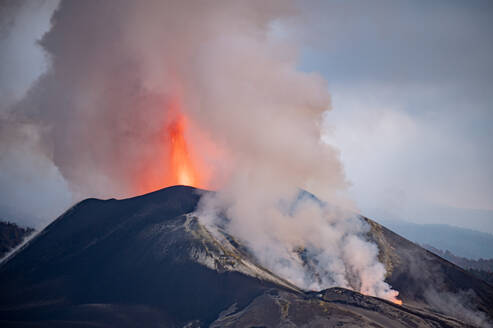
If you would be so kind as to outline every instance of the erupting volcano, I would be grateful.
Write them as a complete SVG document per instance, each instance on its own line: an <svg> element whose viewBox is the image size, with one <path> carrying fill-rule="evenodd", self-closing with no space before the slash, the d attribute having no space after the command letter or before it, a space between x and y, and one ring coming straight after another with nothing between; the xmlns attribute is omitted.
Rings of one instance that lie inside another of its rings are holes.
<svg viewBox="0 0 493 328"><path fill-rule="evenodd" d="M470 275L465 271L397 235L374 221L361 217L368 225L367 238L378 245L387 273L386 281L400 291L405 304L398 306L384 299L365 295L347 288L332 286L315 291L304 289L262 265L247 243L223 230L204 223L206 218L196 211L203 197L213 197L215 193L184 186L174 186L141 196L123 200L107 200L87 199L74 206L12 257L0 265L0 327L51 327L55 326L102 327L320 327L449 327L453 328L472 327L468 321L479 327L490 327L486 321L493 308L493 287ZM461 297L468 297L473 307L470 311L450 297L457 287L470 291ZM306 261L308 275L317 273L313 271L316 254L304 252L299 261ZM440 301L442 297L457 306L457 312L448 314ZM436 293L434 298L423 297L428 293ZM394 298L393 303L402 303Z"/></svg>
<svg viewBox="0 0 493 328"><path fill-rule="evenodd" d="M0 219L34 220L41 231L0 262L0 327L365 327L452 327L484 326L493 315L493 287L360 214L357 205L363 200L379 200L386 183L423 201L418 174L409 186L395 174L406 171L409 160L391 161L393 176L377 165L363 166L387 158L364 152L389 137L431 130L399 100L399 95L413 94L405 88L380 104L368 95L386 96L386 82L380 78L395 67L371 66L379 89L359 79L326 79L331 66L348 73L365 74L368 63L355 56L361 66L337 64L339 46L365 44L366 36L325 33L325 28L349 19L345 10L335 10L334 20L327 20L317 2L304 5L302 1L198 1L152 0L141 1L51 0L49 13L34 1L10 1L0 4L0 190ZM377 137L367 141L364 109L375 115ZM368 197L352 188L353 183L362 187L370 181L378 184L362 191L383 190ZM417 148L425 138L403 138L402 145ZM417 45L405 19L395 19L412 38L411 47ZM402 203L384 210L404 218ZM398 128L380 131L380 123L389 121ZM427 177L440 163L426 162L430 169L422 168ZM442 186L435 183L425 196L432 197ZM334 101L342 109L341 114L329 114ZM353 176L352 164L363 167L362 174ZM331 40L329 55L322 39ZM394 142L384 147L394 155ZM39 60L23 60L36 52ZM439 139L432 149L447 145ZM370 12L381 13L377 6L372 5ZM353 131L357 138L344 138ZM395 84L408 85L399 78Z"/></svg>

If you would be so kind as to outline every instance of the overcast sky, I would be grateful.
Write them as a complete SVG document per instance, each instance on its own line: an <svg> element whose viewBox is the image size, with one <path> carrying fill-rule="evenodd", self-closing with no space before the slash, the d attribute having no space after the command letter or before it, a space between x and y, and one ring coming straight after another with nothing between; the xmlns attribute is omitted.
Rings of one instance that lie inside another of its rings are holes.
<svg viewBox="0 0 493 328"><path fill-rule="evenodd" d="M299 69L320 72L329 83L333 110L326 115L325 124L334 132L325 139L340 149L347 176L352 183L351 192L363 214L378 218L407 220L424 223L447 223L493 233L493 81L493 3L489 1L437 1L299 1L302 15L282 24L284 32L301 43ZM49 19L59 1L34 1L21 4L13 0L0 10L0 94L3 106L22 97L31 83L45 70L49 62L36 42L50 27ZM50 185L36 184L35 171L23 183L32 185L31 191L38 195ZM13 167L11 172L0 173L0 182L11 179L19 168ZM59 172L53 171L53 180L60 184ZM9 196L3 193L4 203L9 203ZM41 197L40 202L50 201Z"/></svg>
<svg viewBox="0 0 493 328"><path fill-rule="evenodd" d="M448 223L493 232L493 36L493 3L489 1L448 1L326 1L303 3L308 19L298 32L305 45L302 52L301 68L308 71L320 71L329 82L333 108L326 118L326 123L333 127L334 134L329 141L339 147L349 180L353 183L351 190L363 213L372 216L403 219L426 223Z"/></svg>

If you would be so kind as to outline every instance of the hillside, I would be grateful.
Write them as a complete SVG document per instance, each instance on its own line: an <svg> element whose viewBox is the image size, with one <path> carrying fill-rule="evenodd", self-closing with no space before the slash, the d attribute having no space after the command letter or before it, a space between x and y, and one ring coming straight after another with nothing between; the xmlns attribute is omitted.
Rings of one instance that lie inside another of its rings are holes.
<svg viewBox="0 0 493 328"><path fill-rule="evenodd" d="M5 327L142 327L287 327L307 326L312 327L448 327L487 326L488 317L493 315L493 288L452 264L410 242L369 219L365 219L371 228L367 236L380 247L380 259L388 271L387 282L401 292L402 306L342 288L332 288L322 291L304 291L259 264L249 251L234 237L219 229L220 235L211 233L193 213L202 193L191 187L175 186L142 196L123 200L106 200L88 199L76 205L56 220L0 266L0 326Z"/></svg>

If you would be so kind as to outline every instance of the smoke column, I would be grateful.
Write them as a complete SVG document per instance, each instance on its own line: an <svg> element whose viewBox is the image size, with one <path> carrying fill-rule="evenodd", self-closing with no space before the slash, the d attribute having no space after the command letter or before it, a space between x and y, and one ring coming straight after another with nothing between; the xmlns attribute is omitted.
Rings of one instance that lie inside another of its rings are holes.
<svg viewBox="0 0 493 328"><path fill-rule="evenodd" d="M385 269L377 259L378 249L364 238L367 227L352 215L351 203L342 196L347 185L336 150L321 142L321 116L331 105L326 82L319 74L297 71L297 48L283 32L282 23L297 15L296 7L287 1L92 1L67 0L60 3L51 20L52 28L42 37L40 44L51 66L31 87L25 96L3 111L2 125L14 126L12 134L24 129L32 131L27 154L44 159L55 177L68 186L73 199L84 197L125 197L167 186L167 174L174 171L173 157L186 160L186 181L200 181L199 186L220 190L214 196L205 197L200 206L200 217L212 227L221 211L231 219L226 228L246 243L265 266L303 288L319 289L335 285L354 288L366 294L392 299L397 295L384 281ZM300 188L310 191L332 206L322 206L316 201L299 197ZM1 166L16 162L15 158L9 156ZM181 144L179 153L172 147Z"/></svg>
<svg viewBox="0 0 493 328"><path fill-rule="evenodd" d="M43 126L20 111L12 111L13 107L24 98L33 82L49 69L50 61L47 54L37 42L51 27L50 18L58 4L58 0L48 1L25 1L8 0L0 2L0 220L12 220L19 224L38 228L43 226L71 205L72 199L68 184L51 158L52 147L42 136Z"/></svg>

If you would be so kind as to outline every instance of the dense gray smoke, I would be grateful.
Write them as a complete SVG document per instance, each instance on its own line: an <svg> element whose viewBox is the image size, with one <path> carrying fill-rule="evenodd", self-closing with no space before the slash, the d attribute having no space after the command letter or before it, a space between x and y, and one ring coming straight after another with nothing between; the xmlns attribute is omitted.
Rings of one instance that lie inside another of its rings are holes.
<svg viewBox="0 0 493 328"><path fill-rule="evenodd" d="M377 259L378 249L364 238L367 227L352 215L351 203L344 196L346 182L337 151L321 142L321 120L330 103L326 82L317 74L297 71L297 47L283 33L282 20L296 15L296 6L284 1L89 1L62 1L51 19L52 29L39 41L51 67L32 84L26 95L2 111L2 172L7 168L25 178L27 173L50 182L32 191L46 198L41 204L49 208L68 202L64 198L129 196L142 192L141 184L148 176L157 177L167 170L165 131L173 117L169 104L179 103L180 111L199 129L189 129L186 136L191 148L210 172L209 188L220 188L215 197L203 199L199 215L209 226L215 223L219 213L225 212L230 219L226 227L231 233L244 240L263 264L278 274L305 289L319 289L337 285L352 288L367 294L392 299L398 294L384 282L385 269ZM13 189L23 196L30 187L9 173L2 184L2 195ZM299 187L311 192L332 205L324 207L316 201L299 197ZM48 216L41 209L24 207L41 216ZM20 195L15 207L23 208ZM311 262L304 261L304 254L310 255Z"/></svg>
<svg viewBox="0 0 493 328"><path fill-rule="evenodd" d="M11 0L0 3L0 220L12 220L22 225L41 227L58 215L72 203L72 199L68 185L57 166L52 161L52 146L50 140L44 140L42 134L45 127L21 111L15 111L14 106L23 99L34 82L49 69L50 63L48 54L39 46L38 41L51 27L50 18L58 4L58 0L46 1L19 1Z"/></svg>

